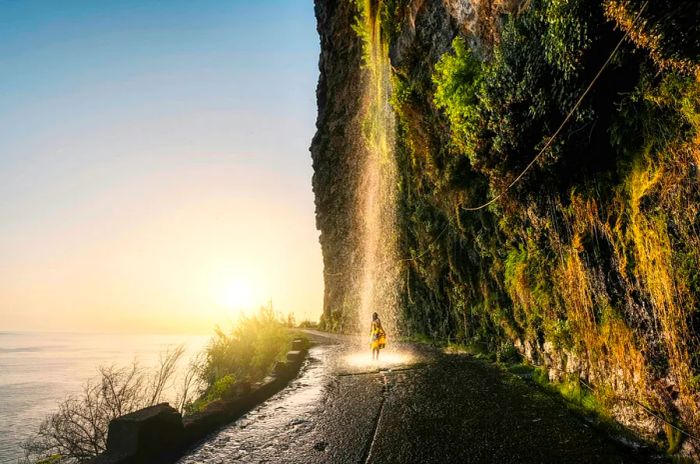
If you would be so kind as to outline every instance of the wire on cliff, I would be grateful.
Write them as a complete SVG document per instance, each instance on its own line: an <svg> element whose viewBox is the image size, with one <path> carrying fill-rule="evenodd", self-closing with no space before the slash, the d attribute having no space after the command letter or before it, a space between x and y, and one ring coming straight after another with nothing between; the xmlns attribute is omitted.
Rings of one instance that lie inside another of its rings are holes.
<svg viewBox="0 0 700 464"><path fill-rule="evenodd" d="M497 195L485 203L475 207L471 207L461 208L465 211L476 211L485 208L499 200L503 196L517 183L519 182L528 171L552 144L554 140L560 133L576 111L584 99L607 67L617 53L619 49L639 20L643 12L649 4L647 0L643 5L632 23L595 76L585 90L581 95L553 135L547 141L545 145L524 169L510 184Z"/></svg>

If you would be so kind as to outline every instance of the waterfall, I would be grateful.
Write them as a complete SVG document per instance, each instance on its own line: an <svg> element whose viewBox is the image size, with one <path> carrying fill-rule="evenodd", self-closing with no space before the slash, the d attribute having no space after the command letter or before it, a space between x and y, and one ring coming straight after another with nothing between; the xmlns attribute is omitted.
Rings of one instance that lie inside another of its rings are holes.
<svg viewBox="0 0 700 464"><path fill-rule="evenodd" d="M398 303L397 202L397 169L395 153L396 120L390 101L392 72L388 52L388 44L382 40L380 14L382 0L376 4L371 0L363 0L361 7L361 24L357 24L364 43L364 65L365 73L360 131L363 141L363 158L358 197L358 216L361 229L360 254L362 261L362 271L359 277L359 290L360 304L358 312L361 333L369 329L372 312L378 312L388 333L394 333L397 326Z"/></svg>

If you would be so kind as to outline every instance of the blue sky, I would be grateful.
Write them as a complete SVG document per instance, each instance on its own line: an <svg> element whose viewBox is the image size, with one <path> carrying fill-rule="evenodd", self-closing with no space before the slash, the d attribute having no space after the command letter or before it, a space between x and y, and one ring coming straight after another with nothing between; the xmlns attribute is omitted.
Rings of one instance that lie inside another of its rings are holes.
<svg viewBox="0 0 700 464"><path fill-rule="evenodd" d="M226 280L237 280L233 288L250 287L256 301L270 299L281 311L294 311L298 317L318 317L322 294L320 252L314 227L309 144L314 132L318 45L312 2L296 0L256 1L0 0L0 259L0 311L5 329L49 326L56 328L106 329L183 330L196 325L199 332L228 314L224 308L212 309ZM162 318L173 314L181 322L161 325ZM193 322L190 316L208 311L207 318ZM294 276L311 273L312 278L300 279Z"/></svg>

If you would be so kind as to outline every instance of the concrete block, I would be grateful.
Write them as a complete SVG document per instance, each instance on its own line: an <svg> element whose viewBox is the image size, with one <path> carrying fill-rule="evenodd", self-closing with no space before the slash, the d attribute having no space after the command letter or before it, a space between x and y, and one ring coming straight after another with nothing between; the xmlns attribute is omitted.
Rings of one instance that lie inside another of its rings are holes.
<svg viewBox="0 0 700 464"><path fill-rule="evenodd" d="M281 389L286 383L286 378L271 377L267 377L261 384L258 389L253 392L252 395L256 403L261 403Z"/></svg>
<svg viewBox="0 0 700 464"><path fill-rule="evenodd" d="M112 456L139 457L145 459L149 456L155 456L177 448L181 445L183 436L183 424L181 414L167 403L162 403L122 416L111 421L108 428L107 451Z"/></svg>
<svg viewBox="0 0 700 464"><path fill-rule="evenodd" d="M292 363L300 363L303 359L303 353L300 351L296 350L294 351L289 351L287 354L287 362Z"/></svg>
<svg viewBox="0 0 700 464"><path fill-rule="evenodd" d="M236 389L238 396L244 396L249 394L251 390L251 386L250 382L246 381L239 381L236 386Z"/></svg>

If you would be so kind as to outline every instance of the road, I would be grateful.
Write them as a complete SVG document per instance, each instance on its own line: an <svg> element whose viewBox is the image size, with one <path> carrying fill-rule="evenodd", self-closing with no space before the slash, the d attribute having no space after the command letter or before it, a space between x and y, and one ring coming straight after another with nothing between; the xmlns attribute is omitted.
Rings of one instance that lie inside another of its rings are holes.
<svg viewBox="0 0 700 464"><path fill-rule="evenodd" d="M408 345L383 353L379 363L372 363L368 349L359 347L351 338L334 338L312 348L301 375L284 390L239 420L216 433L195 447L178 464L243 462L328 463L584 463L658 462L607 436L567 409L560 400L521 379L502 372L497 367L464 355L449 355L423 347Z"/></svg>

